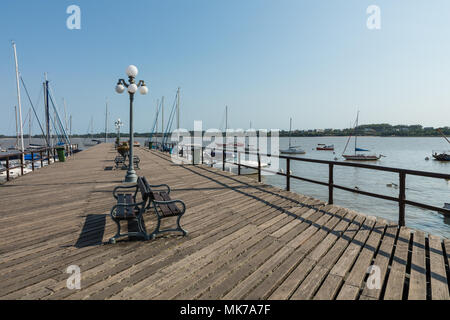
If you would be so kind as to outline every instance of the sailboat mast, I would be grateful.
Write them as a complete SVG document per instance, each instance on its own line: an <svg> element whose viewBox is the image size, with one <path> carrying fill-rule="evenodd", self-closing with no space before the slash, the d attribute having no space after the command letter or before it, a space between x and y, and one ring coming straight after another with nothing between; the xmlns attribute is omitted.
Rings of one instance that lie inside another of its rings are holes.
<svg viewBox="0 0 450 320"><path fill-rule="evenodd" d="M106 99L106 105L105 120L105 144L107 141L107 134L108 126L107 128L108 118L108 99Z"/></svg>
<svg viewBox="0 0 450 320"><path fill-rule="evenodd" d="M19 134L18 129L17 112L17 106L14 106L15 118L15 127L16 139L16 143L15 143L17 150L19 147Z"/></svg>
<svg viewBox="0 0 450 320"><path fill-rule="evenodd" d="M225 131L227 131L228 127L228 106L226 106L225 109Z"/></svg>
<svg viewBox="0 0 450 320"><path fill-rule="evenodd" d="M19 73L17 57L16 46L14 42L11 44L13 45L15 62L16 76L17 93L18 105L19 113L20 133L20 147L22 152L24 152L23 132L22 118L21 105L20 87L19 80ZM22 157L23 159L23 154Z"/></svg>
<svg viewBox="0 0 450 320"><path fill-rule="evenodd" d="M45 81L43 85L44 87L44 102L45 108L46 128L46 135L47 147L50 148L51 146L50 126L49 104L49 95L48 86L47 73L45 73Z"/></svg>
<svg viewBox="0 0 450 320"><path fill-rule="evenodd" d="M290 118L290 123L289 138L289 148L291 148L291 138L292 124L292 118Z"/></svg>
<svg viewBox="0 0 450 320"><path fill-rule="evenodd" d="M28 114L29 118L29 145L31 145L32 129L32 113L31 113L32 111L30 106L29 111L29 116Z"/></svg>
<svg viewBox="0 0 450 320"><path fill-rule="evenodd" d="M162 96L161 101L161 126L162 136L161 143L165 142L164 141L164 96Z"/></svg>
<svg viewBox="0 0 450 320"><path fill-rule="evenodd" d="M178 87L177 92L177 129L180 129L180 87Z"/></svg>
<svg viewBox="0 0 450 320"><path fill-rule="evenodd" d="M354 150L356 156L357 144L357 135L356 131L358 126L359 115L359 111L358 109L357 115L355 127L355 152Z"/></svg>
<svg viewBox="0 0 450 320"><path fill-rule="evenodd" d="M450 142L450 141L444 134L440 128L437 129L437 130L443 137L449 144Z"/></svg>

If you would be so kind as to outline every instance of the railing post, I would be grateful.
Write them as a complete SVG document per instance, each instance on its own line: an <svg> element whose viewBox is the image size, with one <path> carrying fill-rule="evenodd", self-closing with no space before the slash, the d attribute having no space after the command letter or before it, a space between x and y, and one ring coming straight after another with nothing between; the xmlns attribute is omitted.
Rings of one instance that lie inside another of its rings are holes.
<svg viewBox="0 0 450 320"><path fill-rule="evenodd" d="M205 147L202 146L201 149L201 163L203 166L204 160L204 153Z"/></svg>
<svg viewBox="0 0 450 320"><path fill-rule="evenodd" d="M20 158L21 170L21 176L25 175L24 174L24 155L26 154L22 153L21 154Z"/></svg>
<svg viewBox="0 0 450 320"><path fill-rule="evenodd" d="M261 182L261 160L259 150L257 155L258 157L258 182Z"/></svg>
<svg viewBox="0 0 450 320"><path fill-rule="evenodd" d="M286 161L286 190L289 191L290 191L290 158L287 158Z"/></svg>
<svg viewBox="0 0 450 320"><path fill-rule="evenodd" d="M399 174L399 222L399 226L405 226L405 202L406 196L405 192L406 186L405 187L406 181L406 176L405 172L401 171Z"/></svg>
<svg viewBox="0 0 450 320"><path fill-rule="evenodd" d="M34 158L34 154L35 153L31 152L31 156L32 170L33 172L35 169Z"/></svg>
<svg viewBox="0 0 450 320"><path fill-rule="evenodd" d="M329 166L329 180L328 184L329 190L329 199L328 204L333 204L333 201L334 179L333 169L334 165L330 163Z"/></svg>
<svg viewBox="0 0 450 320"><path fill-rule="evenodd" d="M10 181L10 177L9 166L9 157L7 157L6 160L6 173L7 181Z"/></svg>
<svg viewBox="0 0 450 320"><path fill-rule="evenodd" d="M194 150L195 152L194 147L195 146L191 146L191 151L192 161L192 165L195 165L194 156Z"/></svg>
<svg viewBox="0 0 450 320"><path fill-rule="evenodd" d="M238 150L238 175L241 175L241 154Z"/></svg>
<svg viewBox="0 0 450 320"><path fill-rule="evenodd" d="M53 158L55 164L56 162L56 150L54 147L52 151L53 153Z"/></svg>
<svg viewBox="0 0 450 320"><path fill-rule="evenodd" d="M222 170L225 171L226 154L226 145L224 145L222 151L223 154L222 159Z"/></svg>

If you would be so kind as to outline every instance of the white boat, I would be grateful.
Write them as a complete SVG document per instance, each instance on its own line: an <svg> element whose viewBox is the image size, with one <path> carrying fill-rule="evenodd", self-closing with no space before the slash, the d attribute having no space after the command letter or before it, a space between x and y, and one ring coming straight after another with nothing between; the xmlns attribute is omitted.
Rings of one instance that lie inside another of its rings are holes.
<svg viewBox="0 0 450 320"><path fill-rule="evenodd" d="M287 154L305 154L306 152L299 146L292 146L291 144L291 140L292 122L292 118L290 118L290 122L289 139L289 147L286 149L280 149L280 153Z"/></svg>
<svg viewBox="0 0 450 320"><path fill-rule="evenodd" d="M363 149L357 147L357 140L356 129L358 126L359 115L359 111L358 110L353 132L355 133L355 137L354 154L345 154L348 145L351 138L351 134L348 139L342 155L345 159L345 160L356 161L376 161L380 159L382 155L360 153L363 152L369 152L370 150Z"/></svg>
<svg viewBox="0 0 450 320"><path fill-rule="evenodd" d="M93 121L93 117L91 117L91 119L88 130L88 138L87 138L83 141L83 145L87 147L93 146L99 144L99 140L97 140L93 139L93 126L94 128Z"/></svg>

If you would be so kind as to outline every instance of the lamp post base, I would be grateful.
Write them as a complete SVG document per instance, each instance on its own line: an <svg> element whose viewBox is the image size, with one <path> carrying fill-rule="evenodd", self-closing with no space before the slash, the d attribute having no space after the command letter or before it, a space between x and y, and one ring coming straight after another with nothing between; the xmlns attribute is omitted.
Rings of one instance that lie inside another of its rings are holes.
<svg viewBox="0 0 450 320"><path fill-rule="evenodd" d="M128 170L124 181L126 183L136 183L137 181L138 175L137 177L136 173L134 169Z"/></svg>

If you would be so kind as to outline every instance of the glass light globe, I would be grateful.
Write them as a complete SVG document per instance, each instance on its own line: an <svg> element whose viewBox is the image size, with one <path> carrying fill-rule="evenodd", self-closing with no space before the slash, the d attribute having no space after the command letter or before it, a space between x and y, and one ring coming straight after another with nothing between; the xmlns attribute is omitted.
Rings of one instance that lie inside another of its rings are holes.
<svg viewBox="0 0 450 320"><path fill-rule="evenodd" d="M148 90L147 86L144 85L140 87L140 92L142 95L146 95L148 92Z"/></svg>
<svg viewBox="0 0 450 320"><path fill-rule="evenodd" d="M121 84L118 84L115 89L117 93L121 94L122 93L125 91L125 87Z"/></svg>
<svg viewBox="0 0 450 320"><path fill-rule="evenodd" d="M130 77L136 77L138 73L138 70L136 66L132 65L128 66L126 70L126 74Z"/></svg>
<svg viewBox="0 0 450 320"><path fill-rule="evenodd" d="M134 84L129 85L128 88L128 92L131 93L136 93L138 89L137 85L133 83Z"/></svg>

